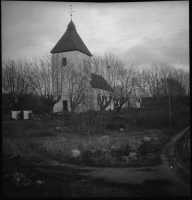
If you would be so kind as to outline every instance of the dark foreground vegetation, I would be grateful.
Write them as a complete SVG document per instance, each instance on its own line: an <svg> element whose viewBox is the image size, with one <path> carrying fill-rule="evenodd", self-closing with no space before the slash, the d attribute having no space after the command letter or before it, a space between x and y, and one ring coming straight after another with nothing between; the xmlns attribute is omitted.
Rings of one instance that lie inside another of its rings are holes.
<svg viewBox="0 0 192 200"><path fill-rule="evenodd" d="M3 186L4 197L9 198L49 198L54 197L58 198L67 197L141 197L145 197L172 196L163 187L172 185L172 183L165 179L159 179L151 181L147 181L142 184L130 184L111 182L106 180L102 178L94 178L86 176L79 174L88 170L81 170L73 169L62 166L63 167L53 166L34 166L34 162L31 166L29 161L28 163L24 163L20 170L27 178L31 180L31 184L27 186L18 186L11 184L11 181L5 178ZM3 175L9 174L13 173L12 167L6 166L3 172ZM42 185L38 185L36 181L40 180L44 182Z"/></svg>
<svg viewBox="0 0 192 200"><path fill-rule="evenodd" d="M160 156L163 148L168 141L172 137L181 130L189 125L189 112L184 111L172 115L172 126L165 120L155 117L154 111L149 111L142 109L130 109L113 116L106 112L102 114L93 111L74 115L70 117L62 115L39 115L36 119L30 120L16 120L3 122L3 157L6 158L15 155L21 155L19 173L24 175L14 174L14 168L11 163L4 162L3 167L3 185L4 197L16 197L20 198L25 197L43 198L50 197L117 197L162 196L172 196L172 194L164 190L165 185L169 186L173 184L166 179L148 180L141 184L124 184L108 181L100 177L84 176L85 169L78 168L78 166L105 167L145 167L161 164ZM13 185L19 176L31 181L29 185ZM100 137L109 136L110 142L106 144L97 143ZM70 168L66 166L54 166L53 161L65 164L74 164L77 168ZM71 156L70 152L75 149L81 151L81 156L75 158Z"/></svg>

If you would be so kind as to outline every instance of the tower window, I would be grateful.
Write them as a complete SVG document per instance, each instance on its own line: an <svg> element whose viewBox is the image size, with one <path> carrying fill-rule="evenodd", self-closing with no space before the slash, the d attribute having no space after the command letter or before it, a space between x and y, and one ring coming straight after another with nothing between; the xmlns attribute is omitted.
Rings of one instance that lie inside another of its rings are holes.
<svg viewBox="0 0 192 200"><path fill-rule="evenodd" d="M62 58L62 66L66 66L67 64L67 59L66 58Z"/></svg>

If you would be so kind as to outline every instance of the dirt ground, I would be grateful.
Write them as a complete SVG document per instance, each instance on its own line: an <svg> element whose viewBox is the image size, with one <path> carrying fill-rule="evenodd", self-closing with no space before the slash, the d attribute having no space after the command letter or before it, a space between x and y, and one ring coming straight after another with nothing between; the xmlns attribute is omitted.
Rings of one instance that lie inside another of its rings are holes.
<svg viewBox="0 0 192 200"><path fill-rule="evenodd" d="M23 165L21 165L21 172L33 181L31 185L24 188L11 187L7 185L4 185L4 196L7 197L135 197L152 196L156 197L169 196L190 196L190 186L186 183L174 172L163 154L161 158L162 162L158 165L154 166L137 167L129 168L107 168L75 166L75 165L61 163L53 159L42 157L32 163L28 161L23 161ZM43 180L45 184L37 187L35 184L35 180ZM11 169L6 168L3 173L11 172Z"/></svg>
<svg viewBox="0 0 192 200"><path fill-rule="evenodd" d="M163 189L164 190L168 193L173 195L174 196L188 196L190 193L190 188L188 184L184 182L181 178L177 176L177 174L173 171L172 166L169 166L169 163L164 154L162 154L161 159L162 161L160 165L154 166L127 168L128 167L122 168L105 168L83 167L80 169L85 170L91 170L87 172L81 172L80 174L93 177L94 178L101 178L107 181L123 184L138 185L147 185L153 187L151 188L159 186L159 189ZM53 162L54 165L56 165L60 166L62 164L56 163L58 162ZM73 168L77 169L76 167Z"/></svg>

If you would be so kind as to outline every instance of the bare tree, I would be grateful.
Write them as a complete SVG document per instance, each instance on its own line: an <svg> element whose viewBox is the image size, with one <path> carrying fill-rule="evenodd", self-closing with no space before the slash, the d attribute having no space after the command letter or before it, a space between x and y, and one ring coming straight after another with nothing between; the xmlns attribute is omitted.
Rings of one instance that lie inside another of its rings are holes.
<svg viewBox="0 0 192 200"><path fill-rule="evenodd" d="M112 98L112 96L110 93L109 95L102 93L104 94L98 93L97 98L98 104L101 112L102 112L108 107L111 102Z"/></svg>
<svg viewBox="0 0 192 200"><path fill-rule="evenodd" d="M95 73L102 76L108 83L112 88L115 88L118 83L118 76L119 70L124 68L124 64L123 63L118 57L111 53L106 53L102 56L98 55L94 55L92 59L93 74L94 73ZM108 92L104 90L97 90L97 98L98 106L100 107L100 111L102 111L106 109L109 106L113 99L112 96L113 96L111 92Z"/></svg>
<svg viewBox="0 0 192 200"><path fill-rule="evenodd" d="M18 110L22 109L25 102L28 94L33 94L35 90L31 74L31 70L30 65L28 61L24 59L20 59L16 61L12 60L7 60L3 62L2 71L2 83L3 93L5 93L9 94L9 98L11 103L13 107L13 109Z"/></svg>
<svg viewBox="0 0 192 200"><path fill-rule="evenodd" d="M137 73L135 81L135 86L133 91L134 97L140 104L142 108L142 97L154 97L159 103L160 101L160 97L165 96L166 94L166 86L164 81L167 77L167 76L175 69L166 63L153 63L150 67L143 69L139 70Z"/></svg>
<svg viewBox="0 0 192 200"><path fill-rule="evenodd" d="M145 87L145 83L143 77L143 70L138 70L136 74L135 75L134 84L133 91L132 95L133 93L133 98L135 99L138 104L139 102L140 107L143 108L142 96L143 97L144 97L148 96L148 94Z"/></svg>
<svg viewBox="0 0 192 200"><path fill-rule="evenodd" d="M138 71L136 80L136 84L133 91L134 97L140 104L142 108L143 106L142 98L145 97L151 97L151 104L150 102L151 107L153 106L156 111L156 115L159 122L162 118L160 118L161 114L162 116L169 111L170 121L170 125L171 123L171 112L172 114L174 104L173 103L179 96L181 97L187 95L188 88L189 82L188 73L180 69L177 69L167 63L163 62L157 63L158 62L152 64L150 67Z"/></svg>
<svg viewBox="0 0 192 200"><path fill-rule="evenodd" d="M60 86L55 87L53 80L53 79L57 80L59 78L58 77L62 76L62 73L58 70L53 71L51 56L47 54L41 57L34 57L32 62L33 68L33 80L36 90L37 94L39 95L41 99L49 108L50 113L54 112L53 111L53 106L61 99L62 91L62 84L58 85Z"/></svg>
<svg viewBox="0 0 192 200"><path fill-rule="evenodd" d="M117 76L118 83L116 87L115 86L115 91L113 97L114 104L114 108L117 112L121 112L121 110L123 106L127 101L128 103L128 107L130 104L130 100L132 97L133 89L135 85L135 77L137 70L136 66L133 62L130 67L124 68L119 69L118 74L118 78Z"/></svg>

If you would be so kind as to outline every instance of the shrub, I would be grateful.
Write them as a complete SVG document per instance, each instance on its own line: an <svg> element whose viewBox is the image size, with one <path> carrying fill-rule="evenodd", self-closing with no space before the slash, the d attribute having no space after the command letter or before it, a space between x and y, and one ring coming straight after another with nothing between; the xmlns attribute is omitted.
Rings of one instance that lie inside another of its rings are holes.
<svg viewBox="0 0 192 200"><path fill-rule="evenodd" d="M103 154L100 156L99 157L95 157L93 160L96 165L106 166L110 166L110 165L115 163L115 160L112 156L110 152L106 152L108 153Z"/></svg>
<svg viewBox="0 0 192 200"><path fill-rule="evenodd" d="M142 156L146 156L147 154L156 152L161 150L163 146L161 141L159 140L155 141L157 140L153 140L155 139L153 138L152 137L150 141L141 140L142 143L137 150L138 153Z"/></svg>
<svg viewBox="0 0 192 200"><path fill-rule="evenodd" d="M95 134L103 132L107 122L108 122L109 118L109 116L103 113L98 112L94 111L88 111L86 112L80 113L76 113L72 116L71 121L72 119L72 124L74 124L75 132L77 132L80 134L84 135L88 133L91 134Z"/></svg>
<svg viewBox="0 0 192 200"><path fill-rule="evenodd" d="M123 146L122 152L123 150L123 156L129 156L130 152L130 146L128 142Z"/></svg>
<svg viewBox="0 0 192 200"><path fill-rule="evenodd" d="M92 158L93 158L93 154L88 150L85 150L82 154L82 161L86 164L91 165L89 164L94 164L94 162Z"/></svg>

